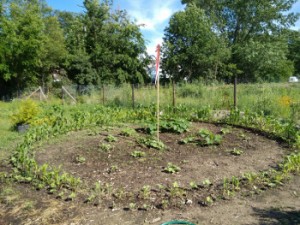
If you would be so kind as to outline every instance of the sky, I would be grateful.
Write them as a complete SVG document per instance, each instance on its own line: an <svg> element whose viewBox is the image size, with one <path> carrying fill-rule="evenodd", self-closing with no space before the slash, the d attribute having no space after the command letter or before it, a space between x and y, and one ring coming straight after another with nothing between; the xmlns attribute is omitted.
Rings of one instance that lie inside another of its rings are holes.
<svg viewBox="0 0 300 225"><path fill-rule="evenodd" d="M114 0L114 9L125 9L128 13L132 19L136 20L136 23L144 26L141 26L141 30L146 40L147 50L150 55L154 55L155 53L156 45L162 43L162 39L164 32L165 27L167 26L170 18L172 14L176 12L184 9L184 7L181 3L181 0ZM49 6L54 9L66 11L77 12L83 12L83 0L46 0ZM297 1L294 5L292 9L293 12L300 12L300 1ZM300 19L292 29L300 30Z"/></svg>

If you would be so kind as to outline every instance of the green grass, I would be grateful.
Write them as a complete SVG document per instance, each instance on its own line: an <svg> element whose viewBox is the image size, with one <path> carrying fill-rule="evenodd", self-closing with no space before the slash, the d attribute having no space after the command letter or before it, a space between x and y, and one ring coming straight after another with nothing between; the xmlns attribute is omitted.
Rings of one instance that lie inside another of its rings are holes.
<svg viewBox="0 0 300 225"><path fill-rule="evenodd" d="M22 135L17 132L12 130L12 123L10 118L13 112L15 112L17 108L19 103L16 101L17 102L8 103L0 102L0 144L1 142L0 149L0 160L7 159L10 155L11 151L13 150L17 143L21 141L21 139Z"/></svg>
<svg viewBox="0 0 300 225"><path fill-rule="evenodd" d="M293 103L294 111L300 113L300 83L263 83L261 84L238 84L237 91L237 98L238 106L241 111L249 110L266 115L273 115L278 117L289 118L292 112L291 103ZM201 83L186 84L176 84L176 106L179 108L195 109L208 106L212 109L231 109L233 106L233 85L227 85L223 84L215 85L205 85ZM125 85L118 87L110 86L106 86L104 90L104 105L111 106L132 107L132 91L130 85ZM154 107L156 103L156 95L157 91L154 86L136 86L134 93L135 97L135 106ZM172 95L173 91L171 85L160 87L160 106L163 111L173 105L173 99ZM95 89L88 95L78 97L80 103L95 104L103 104L103 91L99 89ZM299 120L300 115L293 115Z"/></svg>

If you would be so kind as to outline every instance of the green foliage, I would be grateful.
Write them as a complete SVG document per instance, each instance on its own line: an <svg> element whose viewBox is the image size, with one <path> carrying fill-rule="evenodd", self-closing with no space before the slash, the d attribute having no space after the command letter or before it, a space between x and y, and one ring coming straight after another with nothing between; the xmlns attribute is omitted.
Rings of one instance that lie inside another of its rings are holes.
<svg viewBox="0 0 300 225"><path fill-rule="evenodd" d="M173 173L171 174L179 172L181 169L180 167L174 164L169 162L165 168L162 170L167 173Z"/></svg>
<svg viewBox="0 0 300 225"><path fill-rule="evenodd" d="M188 128L190 123L187 121L182 119L178 119L176 120L162 120L160 123L160 128L162 132L169 132L181 134L182 133L188 131Z"/></svg>
<svg viewBox="0 0 300 225"><path fill-rule="evenodd" d="M244 153L243 152L241 149L235 148L232 150L230 150L230 152L232 155L239 156Z"/></svg>
<svg viewBox="0 0 300 225"><path fill-rule="evenodd" d="M276 81L281 80L293 73L293 65L292 61L287 60L288 47L284 38L284 34L281 28L287 28L293 25L300 16L289 12L296 0L281 0L274 5L272 1L267 0L255 1L222 1L200 0L183 0L182 2L187 3L186 14L195 4L198 8L203 10L207 20L211 22L210 28L226 40L228 46L230 46L229 50L232 57L228 60L230 65L235 65L237 70L233 75L237 75L244 81ZM219 75L224 76L230 79L231 69L221 66ZM185 27L194 26L194 22L185 21ZM289 58L295 61L295 54L291 53ZM295 45L290 45L291 51ZM184 55L188 58L188 53ZM181 46L178 42L177 46Z"/></svg>
<svg viewBox="0 0 300 225"><path fill-rule="evenodd" d="M161 150L165 149L165 147L164 143L155 139L151 138L141 138L139 141L140 144L143 144L150 148L150 147L156 149Z"/></svg>
<svg viewBox="0 0 300 225"><path fill-rule="evenodd" d="M120 134L120 135L124 136L129 137L135 136L137 134L135 130L131 128L126 128L122 130Z"/></svg>
<svg viewBox="0 0 300 225"><path fill-rule="evenodd" d="M25 124L30 124L32 123L34 118L41 112L41 110L37 103L30 99L23 100L20 104L18 111L12 115L11 119L14 127L18 125Z"/></svg>
<svg viewBox="0 0 300 225"><path fill-rule="evenodd" d="M118 139L112 135L109 135L104 139L108 142L116 142Z"/></svg>
<svg viewBox="0 0 300 225"><path fill-rule="evenodd" d="M220 144L222 140L222 136L217 134L215 134L212 132L206 129L202 129L198 131L199 136L203 139L201 139L199 144L202 145L218 145Z"/></svg>
<svg viewBox="0 0 300 225"><path fill-rule="evenodd" d="M140 158L146 156L146 153L142 151L136 151L138 150L131 152L131 156L135 158Z"/></svg>
<svg viewBox="0 0 300 225"><path fill-rule="evenodd" d="M174 14L171 18L169 24L165 31L164 43L162 50L163 51L162 66L163 71L171 76L176 81L182 80L186 77L190 80L198 79L200 77L207 79L215 79L216 77L219 65L223 63L229 56L229 52L222 37L215 34L212 30L212 24L211 22L202 9L196 7L196 6L192 4L187 6L185 10Z"/></svg>

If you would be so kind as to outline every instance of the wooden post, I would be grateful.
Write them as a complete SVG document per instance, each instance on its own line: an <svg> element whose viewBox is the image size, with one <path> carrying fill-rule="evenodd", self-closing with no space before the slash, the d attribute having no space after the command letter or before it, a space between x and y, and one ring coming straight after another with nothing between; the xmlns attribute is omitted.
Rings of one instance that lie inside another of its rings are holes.
<svg viewBox="0 0 300 225"><path fill-rule="evenodd" d="M160 107L159 109L160 103L160 91L159 72L160 56L160 46L158 43L156 51L157 52L156 63L156 78L155 82L157 90L157 113L156 111L157 117L157 141L161 140L160 139L159 133L160 121Z"/></svg>
<svg viewBox="0 0 300 225"><path fill-rule="evenodd" d="M105 95L104 84L102 84L102 100L103 106L105 103Z"/></svg>
<svg viewBox="0 0 300 225"><path fill-rule="evenodd" d="M135 107L135 97L134 88L134 84L132 84L132 104L133 110Z"/></svg>
<svg viewBox="0 0 300 225"><path fill-rule="evenodd" d="M176 84L174 80L172 82L172 90L173 104L173 111L175 114L176 110L176 91L175 87L176 89Z"/></svg>
<svg viewBox="0 0 300 225"><path fill-rule="evenodd" d="M237 77L235 74L234 83L234 107L236 110L237 106Z"/></svg>

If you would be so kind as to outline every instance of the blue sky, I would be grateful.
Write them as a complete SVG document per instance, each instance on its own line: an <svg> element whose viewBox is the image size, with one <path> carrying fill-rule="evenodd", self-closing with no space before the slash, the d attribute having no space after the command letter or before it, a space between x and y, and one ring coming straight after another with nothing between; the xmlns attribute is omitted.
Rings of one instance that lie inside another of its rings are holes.
<svg viewBox="0 0 300 225"><path fill-rule="evenodd" d="M147 48L149 54L154 54L156 45L161 43L164 29L168 24L169 19L172 14L178 11L183 9L185 7L181 4L181 0L114 0L114 7L117 9L125 9L132 18L135 19L137 24L144 24L145 26L141 27L142 32L144 36L147 41ZM49 6L55 9L75 12L79 12L83 11L82 4L83 0L47 0ZM300 12L300 1L297 1L292 10L294 12ZM300 19L296 24L296 26L292 29L300 29Z"/></svg>

